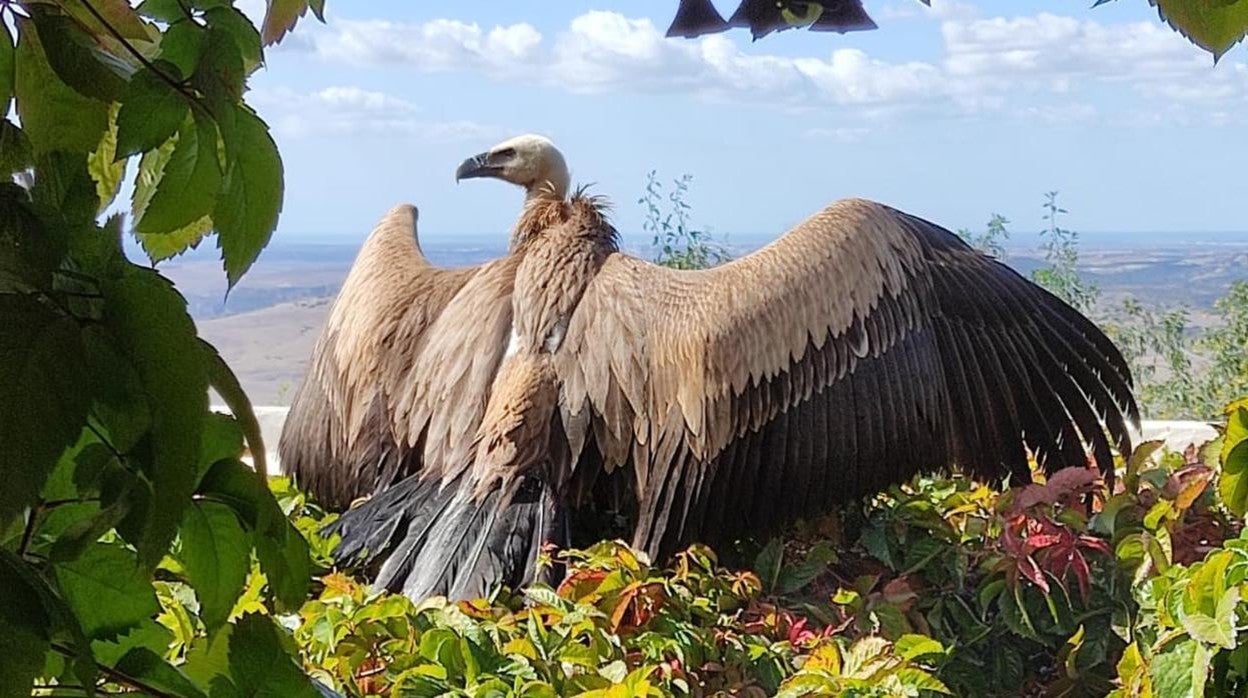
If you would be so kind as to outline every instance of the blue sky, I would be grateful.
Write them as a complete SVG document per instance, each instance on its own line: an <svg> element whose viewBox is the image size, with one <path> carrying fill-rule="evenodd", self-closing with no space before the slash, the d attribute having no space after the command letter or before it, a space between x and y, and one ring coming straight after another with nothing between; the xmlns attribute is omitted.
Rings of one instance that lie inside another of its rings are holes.
<svg viewBox="0 0 1248 698"><path fill-rule="evenodd" d="M1236 47L1217 65L1160 22L1145 0L1120 0L1092 10L1089 2L936 0L931 10L912 0L866 0L880 30L844 35L789 31L752 44L744 30L694 41L662 39L677 0L581 2L329 1L326 26L307 19L281 45L268 49L267 68L252 79L252 102L273 127L287 168L287 191L278 240L359 241L388 207L405 200L419 206L421 239L442 242L505 236L522 202L520 191L490 180L452 181L456 164L509 135L532 131L550 135L569 158L575 182L590 183L614 202L616 226L634 241L641 241L638 199L649 169L666 178L691 173L695 222L735 241L773 236L835 199L853 195L877 199L951 227L979 227L992 211L1004 213L1020 231L1039 228L1043 191L1060 189L1071 227L1089 231L1171 231L1183 233L1247 229L1248 162L1248 48ZM717 0L725 17L736 6Z"/></svg>

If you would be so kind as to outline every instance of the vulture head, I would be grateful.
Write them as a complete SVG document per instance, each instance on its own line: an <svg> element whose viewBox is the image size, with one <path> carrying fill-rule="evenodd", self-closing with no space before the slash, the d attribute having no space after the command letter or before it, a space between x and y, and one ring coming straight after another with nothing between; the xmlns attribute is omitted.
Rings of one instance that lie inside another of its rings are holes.
<svg viewBox="0 0 1248 698"><path fill-rule="evenodd" d="M551 195L559 199L566 198L570 183L569 172L563 156L550 140L538 135L528 134L509 139L484 152L468 158L456 169L456 180L486 177L496 178L524 187L529 198L540 194Z"/></svg>

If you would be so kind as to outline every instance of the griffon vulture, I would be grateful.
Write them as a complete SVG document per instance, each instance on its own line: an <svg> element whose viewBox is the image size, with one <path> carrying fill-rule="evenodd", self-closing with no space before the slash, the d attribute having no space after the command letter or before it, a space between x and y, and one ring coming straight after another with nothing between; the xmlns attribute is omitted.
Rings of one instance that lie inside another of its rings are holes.
<svg viewBox="0 0 1248 698"><path fill-rule="evenodd" d="M710 0L680 0L675 17L665 36L693 38L705 34L722 32L730 27L749 27L753 40L760 39L773 32L799 27L807 27L812 31L835 31L840 33L875 29L877 26L864 9L861 0L743 0L728 21L724 20Z"/></svg>
<svg viewBox="0 0 1248 698"><path fill-rule="evenodd" d="M1028 480L1030 452L1047 471L1087 463L1086 447L1103 473L1112 473L1113 449L1130 450L1129 422L1139 421L1127 366L1113 344L1090 321L1046 291L932 223L867 200L835 202L757 252L713 269L676 271L621 253L599 200L578 192L566 198L566 168L549 142L524 136L464 162L457 177L498 176L530 192L506 257L477 267L442 270L425 260L416 238L416 209L406 205L390 211L366 242L337 301L288 419L281 444L283 465L322 501L341 507L360 495L373 497L343 514L341 558L367 563L377 586L418 598L437 593L460 599L533 579L540 546L584 542L622 530L635 546L661 557L692 541L722 543L748 533L760 534L922 472L957 466L980 478Z"/></svg>

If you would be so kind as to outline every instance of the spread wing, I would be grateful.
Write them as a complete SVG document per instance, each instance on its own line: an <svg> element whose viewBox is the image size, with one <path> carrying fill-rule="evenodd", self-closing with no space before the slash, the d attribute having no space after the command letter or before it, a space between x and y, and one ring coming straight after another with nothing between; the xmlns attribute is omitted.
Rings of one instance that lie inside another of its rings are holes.
<svg viewBox="0 0 1248 698"><path fill-rule="evenodd" d="M416 231L417 210L409 204L392 209L379 223L360 250L315 347L309 369L293 401L280 441L281 467L326 505L339 507L384 488L423 467L441 467L464 429L475 429L485 405L480 404L504 350L510 324L513 262L506 259L463 269L442 269L430 263L421 250Z"/></svg>
<svg viewBox="0 0 1248 698"><path fill-rule="evenodd" d="M1128 369L1118 350L1089 320L1047 292L933 224L872 202L852 200L834 204L758 252L715 269L677 272L618 254L608 261L585 294L555 361L562 388L561 419L576 468L629 473L638 522L633 543L654 552L668 551L692 539L723 540L746 531L764 531L920 472L956 465L982 478L1029 480L1028 451L1049 471L1087 463L1086 446L1103 472L1112 472L1111 444L1129 451L1128 422L1139 421Z"/></svg>

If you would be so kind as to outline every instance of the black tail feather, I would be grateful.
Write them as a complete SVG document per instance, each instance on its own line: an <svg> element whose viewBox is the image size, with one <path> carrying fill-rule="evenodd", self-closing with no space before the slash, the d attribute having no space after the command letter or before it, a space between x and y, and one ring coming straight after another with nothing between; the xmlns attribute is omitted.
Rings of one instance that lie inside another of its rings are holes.
<svg viewBox="0 0 1248 698"><path fill-rule="evenodd" d="M566 529L562 509L556 506L554 494L541 478L529 476L498 487L480 496L475 496L476 482L466 474L446 484L413 475L344 514L332 527L343 539L334 556L341 565L362 568L373 580L374 587L404 594L415 600L441 595L457 600L486 596L500 585L515 587L534 581L538 574L538 555L545 542L563 546Z"/></svg>

